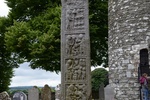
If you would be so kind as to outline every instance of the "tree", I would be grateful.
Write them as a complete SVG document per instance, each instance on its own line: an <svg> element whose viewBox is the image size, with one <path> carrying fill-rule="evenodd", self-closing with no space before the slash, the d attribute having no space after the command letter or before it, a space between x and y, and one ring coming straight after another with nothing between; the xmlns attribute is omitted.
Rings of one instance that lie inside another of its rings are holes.
<svg viewBox="0 0 150 100"><path fill-rule="evenodd" d="M17 63L15 61L12 57L11 59L11 53L6 50L6 48L4 40L4 32L6 31L6 27L10 25L9 21L10 23L9 19L8 19L4 17L0 17L0 41L1 39L0 46L0 92L7 91L9 88L9 84L10 86L11 79L13 76L13 69L14 67L18 67Z"/></svg>
<svg viewBox="0 0 150 100"><path fill-rule="evenodd" d="M40 68L44 69L48 71L56 71L56 72L60 71L60 19L61 11L60 0L23 0L19 1L11 0L5 0L7 1L7 5L11 8L11 10L9 14L9 18L11 19L13 25L12 26L8 28L8 32L6 32L6 36L5 39L8 50L14 53L13 57L19 61L17 62L30 62L31 69L32 68ZM90 22L91 44L91 61L93 66L95 66L103 64L104 66L108 64L107 49L108 49L107 44L107 34L108 36L107 27L107 4L108 0L90 0Z"/></svg>
<svg viewBox="0 0 150 100"><path fill-rule="evenodd" d="M8 28L8 32L6 32L5 36L7 37L5 38L7 49L16 54L13 57L16 59L18 59L18 63L20 63L23 61L31 62L30 63L30 65L33 69L38 67L39 68L44 69L48 71L56 71L56 72L60 71L60 7L54 7L56 8L46 9L48 10L44 13L38 16L27 22L26 21L22 21L20 22L14 21L14 25ZM54 20L49 20L49 19L53 19Z"/></svg>
<svg viewBox="0 0 150 100"><path fill-rule="evenodd" d="M93 70L91 74L92 86L92 90L97 91L99 90L100 84L104 84L104 86L108 85L109 81L108 83L108 71L106 69L102 68L98 68L94 70Z"/></svg>
<svg viewBox="0 0 150 100"><path fill-rule="evenodd" d="M90 20L89 18L90 30L91 46L91 64L94 66L102 65L103 63L103 67L107 67L108 65L108 0L89 0L89 10Z"/></svg>

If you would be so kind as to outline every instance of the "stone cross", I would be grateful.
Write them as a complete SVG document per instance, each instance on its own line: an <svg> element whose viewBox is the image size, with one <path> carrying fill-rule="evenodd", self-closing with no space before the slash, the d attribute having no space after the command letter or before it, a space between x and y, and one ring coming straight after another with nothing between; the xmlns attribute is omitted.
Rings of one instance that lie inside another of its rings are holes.
<svg viewBox="0 0 150 100"><path fill-rule="evenodd" d="M35 85L34 87L28 90L28 100L39 100L39 91L37 87Z"/></svg>
<svg viewBox="0 0 150 100"><path fill-rule="evenodd" d="M90 45L89 28L89 24L88 15L89 17L88 10L88 0L61 0L62 4L61 29L61 100L91 100L91 76L90 71L91 73L90 66L91 68L90 59Z"/></svg>

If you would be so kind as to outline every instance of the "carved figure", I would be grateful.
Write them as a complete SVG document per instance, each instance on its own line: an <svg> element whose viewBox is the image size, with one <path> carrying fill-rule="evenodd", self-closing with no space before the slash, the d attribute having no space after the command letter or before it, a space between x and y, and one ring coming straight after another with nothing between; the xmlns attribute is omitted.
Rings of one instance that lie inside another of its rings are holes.
<svg viewBox="0 0 150 100"><path fill-rule="evenodd" d="M66 50L67 54L71 55L72 54L72 50L75 43L76 37L73 35L69 35L65 38L68 38L66 39L66 43L67 47L66 45Z"/></svg>
<svg viewBox="0 0 150 100"><path fill-rule="evenodd" d="M66 65L68 72L67 70L66 78L69 80L73 79L72 78L72 73L73 75L72 69L73 71L72 67L73 69L73 61L74 60L70 59L68 61L67 59Z"/></svg>
<svg viewBox="0 0 150 100"><path fill-rule="evenodd" d="M78 78L78 74L77 70L75 70L73 76L73 80L77 80Z"/></svg>
<svg viewBox="0 0 150 100"><path fill-rule="evenodd" d="M82 79L84 80L86 77L86 70L84 66L82 69Z"/></svg>
<svg viewBox="0 0 150 100"><path fill-rule="evenodd" d="M78 70L78 79L81 80L82 74L82 70L81 66Z"/></svg>
<svg viewBox="0 0 150 100"><path fill-rule="evenodd" d="M78 39L77 37L74 45L73 48L73 55L79 55L80 54L80 50L83 38L83 34L80 34L78 37Z"/></svg>
<svg viewBox="0 0 150 100"><path fill-rule="evenodd" d="M66 66L67 70L65 75L65 79L68 80L84 80L86 76L85 73L86 75L85 61L85 59L69 59L67 60L66 61Z"/></svg>
<svg viewBox="0 0 150 100"><path fill-rule="evenodd" d="M84 29L84 9L82 8L78 8L78 7L73 9L70 7L69 6L66 12L66 30L70 30L73 29L71 30L80 29Z"/></svg>
<svg viewBox="0 0 150 100"><path fill-rule="evenodd" d="M74 15L71 9L68 9L66 12L66 29L73 29L74 19Z"/></svg>
<svg viewBox="0 0 150 100"><path fill-rule="evenodd" d="M82 47L85 45L83 43L84 39L84 35L82 34L78 34L80 35L68 35L66 38L66 53L70 55L76 56L79 55L84 54L84 50L81 49L85 47Z"/></svg>
<svg viewBox="0 0 150 100"><path fill-rule="evenodd" d="M67 89L67 93L66 98L68 100L76 100L74 98L76 97L75 94L76 87L72 84L70 84Z"/></svg>

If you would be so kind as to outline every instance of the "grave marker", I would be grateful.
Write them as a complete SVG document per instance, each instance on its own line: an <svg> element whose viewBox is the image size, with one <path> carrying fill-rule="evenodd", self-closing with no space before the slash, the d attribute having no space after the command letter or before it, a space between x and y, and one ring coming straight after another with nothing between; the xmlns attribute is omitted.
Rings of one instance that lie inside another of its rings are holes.
<svg viewBox="0 0 150 100"><path fill-rule="evenodd" d="M51 88L47 85L45 85L43 89L42 87L42 91L41 96L42 100L51 100Z"/></svg>
<svg viewBox="0 0 150 100"><path fill-rule="evenodd" d="M99 90L99 100L105 100L104 91L104 84L101 84Z"/></svg>
<svg viewBox="0 0 150 100"><path fill-rule="evenodd" d="M104 88L105 94L105 100L115 100L114 97L114 88L113 88L109 85L108 85Z"/></svg>
<svg viewBox="0 0 150 100"><path fill-rule="evenodd" d="M10 98L8 93L5 91L3 92L1 92L0 95L0 100L11 100L11 98Z"/></svg>
<svg viewBox="0 0 150 100"><path fill-rule="evenodd" d="M15 92L13 95L13 100L27 100L27 95L23 92Z"/></svg>
<svg viewBox="0 0 150 100"><path fill-rule="evenodd" d="M39 91L37 87L35 85L34 87L28 90L28 100L39 100Z"/></svg>

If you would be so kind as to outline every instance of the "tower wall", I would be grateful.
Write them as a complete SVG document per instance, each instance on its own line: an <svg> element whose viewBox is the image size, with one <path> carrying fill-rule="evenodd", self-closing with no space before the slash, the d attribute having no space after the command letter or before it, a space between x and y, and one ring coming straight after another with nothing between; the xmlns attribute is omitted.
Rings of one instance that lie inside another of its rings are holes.
<svg viewBox="0 0 150 100"><path fill-rule="evenodd" d="M140 100L140 93L139 89L140 85L138 81L138 71L140 60L140 50L143 49L148 49L149 51L150 28L150 1L148 0L109 0L109 78L109 82L114 89L115 93L115 100Z"/></svg>

